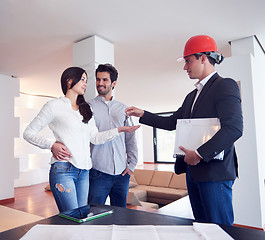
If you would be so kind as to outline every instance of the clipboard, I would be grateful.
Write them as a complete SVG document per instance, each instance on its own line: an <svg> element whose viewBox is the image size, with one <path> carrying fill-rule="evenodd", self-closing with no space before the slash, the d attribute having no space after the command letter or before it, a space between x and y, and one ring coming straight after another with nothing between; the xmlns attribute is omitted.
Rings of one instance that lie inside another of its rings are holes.
<svg viewBox="0 0 265 240"><path fill-rule="evenodd" d="M94 206L87 205L82 207L74 209L59 213L59 216L65 218L79 223L83 223L89 221L105 216L106 216L113 213L113 210L106 210L106 209Z"/></svg>
<svg viewBox="0 0 265 240"><path fill-rule="evenodd" d="M183 156L186 154L181 150L179 148L179 146L182 146L190 150L194 151L210 139L218 132L221 127L220 126L220 120L217 118L200 118L196 119L179 119L177 120L176 129L175 141L174 156L175 158L179 156Z"/></svg>

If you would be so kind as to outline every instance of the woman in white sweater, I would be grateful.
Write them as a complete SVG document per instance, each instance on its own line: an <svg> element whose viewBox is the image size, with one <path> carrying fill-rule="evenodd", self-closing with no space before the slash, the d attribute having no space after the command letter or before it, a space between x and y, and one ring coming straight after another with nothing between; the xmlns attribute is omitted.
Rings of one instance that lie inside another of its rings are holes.
<svg viewBox="0 0 265 240"><path fill-rule="evenodd" d="M51 166L49 176L50 187L60 212L80 207L87 204L89 187L89 170L92 166L90 155L90 142L94 144L102 144L113 139L121 132L129 132L134 131L140 126L130 127L121 127L102 132L98 132L90 107L86 102L83 95L87 85L87 75L84 69L77 67L70 67L65 70L61 77L61 84L62 90L65 96L47 102L38 114L29 125L24 132L23 136L25 140L32 144L44 149L50 149L53 154L51 161ZM39 132L48 125L52 131L56 141L53 141L40 135Z"/></svg>

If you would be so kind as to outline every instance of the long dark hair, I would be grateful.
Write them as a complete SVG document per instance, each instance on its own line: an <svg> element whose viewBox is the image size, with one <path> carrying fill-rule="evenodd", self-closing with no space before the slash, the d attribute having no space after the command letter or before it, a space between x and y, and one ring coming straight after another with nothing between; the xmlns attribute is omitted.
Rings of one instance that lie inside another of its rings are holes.
<svg viewBox="0 0 265 240"><path fill-rule="evenodd" d="M81 80L83 73L87 74L85 70L79 67L69 67L62 73L61 80L61 87L64 94L65 95L66 95L67 89L67 84L69 80L72 80L72 83L69 89L70 89ZM90 107L88 103L85 100L83 95L78 95L76 102L76 103L79 107L79 111L82 116L83 116L83 120L81 120L85 123L88 123L92 116L92 112Z"/></svg>

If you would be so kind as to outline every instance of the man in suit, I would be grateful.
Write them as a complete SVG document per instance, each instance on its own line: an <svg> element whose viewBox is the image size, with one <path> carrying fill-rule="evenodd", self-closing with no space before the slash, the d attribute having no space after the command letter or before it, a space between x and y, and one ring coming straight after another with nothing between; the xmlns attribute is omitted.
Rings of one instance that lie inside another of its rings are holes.
<svg viewBox="0 0 265 240"><path fill-rule="evenodd" d="M180 148L185 154L184 160L187 164L186 178L189 196L194 216L196 221L209 222L220 224L232 225L234 220L232 201L232 187L235 179L238 175L238 165L235 151L234 142L242 136L243 128L243 121L241 107L241 101L239 89L237 84L232 78L223 78L219 76L214 67L215 63L220 64L224 58L217 50L216 42L211 37L204 35L199 35L191 38L187 42L184 49L184 57L185 63L184 70L186 70L190 79L198 79L194 90L187 95L181 107L175 113L168 117L162 117L135 107L130 107L126 109L127 115L140 117L140 123L159 128L168 130L172 130L176 129L177 119L202 118L217 118L220 120L221 128L211 139L194 151L185 148L181 146Z"/></svg>

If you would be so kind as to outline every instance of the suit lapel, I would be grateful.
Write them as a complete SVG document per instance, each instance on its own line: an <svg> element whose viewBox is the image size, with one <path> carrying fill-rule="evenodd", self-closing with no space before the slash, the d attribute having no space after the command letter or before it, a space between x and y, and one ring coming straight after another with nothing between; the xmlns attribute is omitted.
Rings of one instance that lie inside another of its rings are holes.
<svg viewBox="0 0 265 240"><path fill-rule="evenodd" d="M190 98L190 101L188 103L189 108L188 109L187 115L190 117L191 117L191 109L197 93L199 91L196 89L194 89Z"/></svg>
<svg viewBox="0 0 265 240"><path fill-rule="evenodd" d="M219 75L216 72L208 81L203 88L198 97L196 100L195 104L194 105L191 113L191 117L193 117L196 112L197 109L200 103L203 99L209 90L213 82L217 79Z"/></svg>

